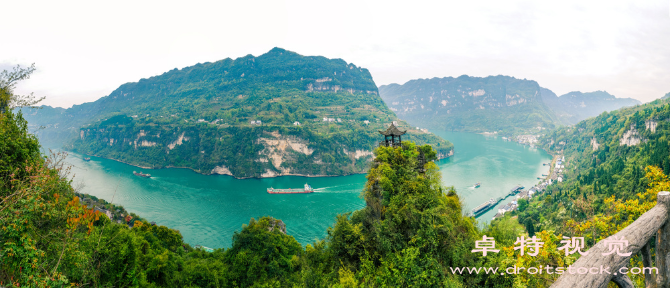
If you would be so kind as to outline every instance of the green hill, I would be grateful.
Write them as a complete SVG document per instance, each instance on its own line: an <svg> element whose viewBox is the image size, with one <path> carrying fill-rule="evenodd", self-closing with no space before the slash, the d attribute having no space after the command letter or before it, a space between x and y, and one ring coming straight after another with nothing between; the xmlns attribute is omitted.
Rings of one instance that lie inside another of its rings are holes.
<svg viewBox="0 0 670 288"><path fill-rule="evenodd" d="M202 173L230 174L236 177L269 177L279 175L342 175L364 172L372 158L372 151L382 137L377 132L398 119L382 100L368 70L338 59L302 55L275 47L267 53L257 57L250 55L236 59L227 59L169 71L161 75L122 85L106 97L67 109L44 107L40 110L25 111L25 117L32 126L45 126L36 132L44 144L66 143L66 148L80 153L113 159L140 166L153 168L172 167L186 167ZM449 155L453 148L452 144L431 134L412 129L400 120L399 127L409 130L406 139L433 145L442 157Z"/></svg>
<svg viewBox="0 0 670 288"><path fill-rule="evenodd" d="M605 111L610 111L626 106L639 104L638 100L617 98L605 92L599 91L589 93L573 92L558 97L552 91L541 87L534 81L506 76L472 77L464 75L457 78L450 77L412 80L402 85L392 84L379 87L380 94L389 107L401 117L415 125L449 130L475 132L497 131L505 134L536 133L543 129L550 129L566 124L573 124L586 118L595 116Z"/></svg>

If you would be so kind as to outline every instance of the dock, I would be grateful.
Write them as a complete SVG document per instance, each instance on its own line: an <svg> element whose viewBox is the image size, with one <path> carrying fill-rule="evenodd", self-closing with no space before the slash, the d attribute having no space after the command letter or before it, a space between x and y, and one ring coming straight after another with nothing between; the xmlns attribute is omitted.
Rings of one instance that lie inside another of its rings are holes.
<svg viewBox="0 0 670 288"><path fill-rule="evenodd" d="M488 201L484 203L481 204L473 209L472 209L471 213L472 213L474 217L478 217L497 205L509 197L513 196L521 192L525 187L520 185L516 185L518 186L513 187L509 193L504 197L492 198Z"/></svg>

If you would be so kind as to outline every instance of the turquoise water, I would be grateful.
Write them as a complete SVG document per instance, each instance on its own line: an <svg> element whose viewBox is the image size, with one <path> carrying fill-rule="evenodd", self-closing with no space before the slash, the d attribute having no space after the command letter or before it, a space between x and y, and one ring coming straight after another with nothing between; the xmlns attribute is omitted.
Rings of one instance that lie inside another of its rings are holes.
<svg viewBox="0 0 670 288"><path fill-rule="evenodd" d="M438 132L433 133L452 142L455 147L455 154L451 157L438 162L441 171L444 185L454 186L459 194L464 200L467 211L491 199L507 195L514 186L521 185L527 189L539 183L538 177L549 172L549 166L543 166L542 163L551 162L551 156L543 150L519 144L514 142L504 141L501 137L459 132ZM503 206L514 199L509 197L477 219L481 222L489 222L497 212L498 208ZM472 188L476 182L481 182L480 188Z"/></svg>
<svg viewBox="0 0 670 288"><path fill-rule="evenodd" d="M115 161L94 157L88 162L82 160L84 156L72 153L68 159L74 174L74 186L83 184L81 191L120 205L150 221L179 230L187 243L215 248L230 247L234 231L238 231L253 217L271 216L283 220L287 226L287 232L304 245L326 236L328 227L332 225L337 214L357 210L365 205L360 195L366 180L364 175L313 178L293 176L258 179L238 179L222 175L201 175L187 169L142 169ZM467 133L449 132L435 132L440 136L455 143L455 155L439 162L445 186L454 186L463 198L468 210L491 198L506 194L516 184L527 186L537 183L536 177L549 170L540 163L550 161L550 156L543 151L504 141L499 138ZM315 188L315 193L286 195L266 193L266 188L301 188L306 182ZM143 178L132 175L133 170L152 174L152 178ZM488 221L496 213L492 210L480 217L480 221ZM481 188L471 188L475 182L482 182Z"/></svg>

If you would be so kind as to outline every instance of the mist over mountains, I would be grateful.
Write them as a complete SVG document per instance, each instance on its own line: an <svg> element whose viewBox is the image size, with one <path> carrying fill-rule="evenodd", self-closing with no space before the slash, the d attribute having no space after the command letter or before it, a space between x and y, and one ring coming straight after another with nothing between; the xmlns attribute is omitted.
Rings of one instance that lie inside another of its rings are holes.
<svg viewBox="0 0 670 288"><path fill-rule="evenodd" d="M627 98L617 98L604 91L588 92L590 93L572 92L558 96L550 90L542 87L535 81L505 76L473 77L465 75L455 78L451 77L413 80L401 85L397 84L379 86L380 95L397 115L413 124L432 128L458 131L481 132L497 131L508 134L534 132L544 129L552 129L558 126L573 124L590 117L596 116L603 112L640 104L638 100Z"/></svg>

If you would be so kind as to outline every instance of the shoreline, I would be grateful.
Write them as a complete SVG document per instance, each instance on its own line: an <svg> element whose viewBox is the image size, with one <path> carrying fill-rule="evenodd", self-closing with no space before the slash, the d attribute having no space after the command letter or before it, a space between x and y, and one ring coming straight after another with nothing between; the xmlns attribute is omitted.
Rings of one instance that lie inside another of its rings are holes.
<svg viewBox="0 0 670 288"><path fill-rule="evenodd" d="M307 174L309 175L299 174L279 174L275 176L267 177L237 177L233 175L226 174L222 174L210 173L208 174L202 173L192 168L188 167L167 166L158 168L154 167L149 167L137 165L129 163L115 159L104 157L92 154L85 154L87 155L104 159L114 161L138 168L155 170L162 169L187 169L192 171L198 174L208 176L229 176L239 180L248 179L258 179L273 178L285 176L293 176L313 178L320 177L336 177L366 174L368 171L358 173L354 173L341 175L315 175ZM67 151L71 153L76 153L80 155L84 155L77 152Z"/></svg>
<svg viewBox="0 0 670 288"><path fill-rule="evenodd" d="M85 154L87 155L104 159L114 161L138 168L155 170L162 169L187 169L199 174L207 176L212 176L216 175L223 176L229 176L239 180L246 179L258 179L273 178L285 176L293 176L313 178L320 177L336 177L366 174L370 171L368 170L357 173L353 173L340 175L331 175L291 174L279 174L275 176L265 177L238 177L231 174L220 174L212 173L206 174L189 167L166 166L157 168L155 167L149 167L137 165L129 163L119 160L100 156L92 154ZM454 148L450 154L446 157L437 159L437 161L443 160L453 156ZM76 153L80 155L84 155L77 152L69 151L67 152L72 153Z"/></svg>

